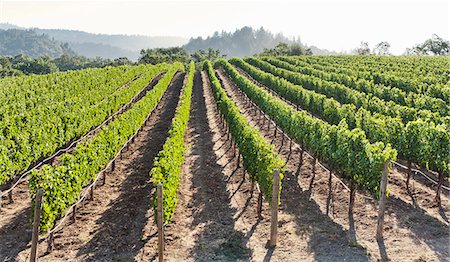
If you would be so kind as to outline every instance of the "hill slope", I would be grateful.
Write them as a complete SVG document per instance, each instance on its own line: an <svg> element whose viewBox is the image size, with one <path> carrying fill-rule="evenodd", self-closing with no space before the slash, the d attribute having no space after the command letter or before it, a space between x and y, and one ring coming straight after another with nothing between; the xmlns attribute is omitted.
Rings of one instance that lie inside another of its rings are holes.
<svg viewBox="0 0 450 262"><path fill-rule="evenodd" d="M14 56L22 53L32 57L36 57L46 55L53 57L58 57L64 54L68 54L73 55L75 54L68 45L55 40L46 35L38 34L31 30L10 29L6 30L0 30L0 55L5 55Z"/></svg>

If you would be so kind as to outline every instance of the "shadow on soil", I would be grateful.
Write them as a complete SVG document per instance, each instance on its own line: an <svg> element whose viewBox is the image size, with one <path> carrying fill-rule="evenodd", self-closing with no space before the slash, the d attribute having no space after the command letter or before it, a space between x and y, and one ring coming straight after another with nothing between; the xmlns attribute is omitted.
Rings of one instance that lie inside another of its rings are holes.
<svg viewBox="0 0 450 262"><path fill-rule="evenodd" d="M449 237L449 227L422 209L409 204L398 198L392 196L388 198L387 207L387 211L391 216L395 216L400 227L407 228L413 232L416 237L427 244L435 252L439 259L443 261L447 260L450 254L448 245Z"/></svg>
<svg viewBox="0 0 450 262"><path fill-rule="evenodd" d="M196 241L191 256L197 261L231 261L242 260L246 261L250 260L251 254L251 250L246 247L246 239L243 233L234 229L234 221L233 216L236 212L235 208L231 207L229 197L230 193L227 189L227 177L222 173L223 167L217 164L218 158L213 148L213 134L208 125L206 106L200 75L197 74L195 78L193 104L191 115L192 117L191 122L196 134L200 134L197 139L192 148L193 154L198 156L193 165L193 183L192 187L197 190L192 199L192 206L201 207L200 211L194 214L193 223L193 228L201 224L205 224L201 234Z"/></svg>
<svg viewBox="0 0 450 262"><path fill-rule="evenodd" d="M19 253L27 248L28 244L31 240L31 224L30 220L31 208L27 207L19 213L6 225L0 228L0 261L14 261L17 257Z"/></svg>
<svg viewBox="0 0 450 262"><path fill-rule="evenodd" d="M183 78L184 74L178 73L175 77L165 94L165 101L162 100L155 112L159 115L155 123L146 134L145 142L135 148L129 149L134 153L138 152L139 155L129 163L123 163L124 166L121 172L128 173L129 175L120 187L121 194L115 201L111 203L109 208L96 223L102 226L99 231L95 233L95 236L78 251L77 256L85 256L87 261L103 261L132 260L147 241L142 238L143 230L151 217L147 217L147 212L151 207L151 198L152 186L149 182L149 172L153 165L153 161L158 152L162 149L164 143L171 123L168 119L172 119L174 115L182 85ZM119 161L118 166L122 164ZM137 137L137 141L141 140Z"/></svg>
<svg viewBox="0 0 450 262"><path fill-rule="evenodd" d="M301 188L295 175L291 171L287 171L283 180L283 189L281 195L281 207L286 212L293 215L297 224L297 236L308 236L308 248L310 252L314 253L314 259L318 261L368 261L370 260L365 250L360 247L353 247L348 245L346 232L343 227L332 220L332 219L322 212L319 206L314 200L310 200L309 193Z"/></svg>

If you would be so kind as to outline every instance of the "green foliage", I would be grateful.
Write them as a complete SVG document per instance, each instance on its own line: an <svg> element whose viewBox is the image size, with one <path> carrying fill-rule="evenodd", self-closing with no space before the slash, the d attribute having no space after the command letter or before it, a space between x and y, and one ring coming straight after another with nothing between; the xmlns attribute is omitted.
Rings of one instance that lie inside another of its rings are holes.
<svg viewBox="0 0 450 262"><path fill-rule="evenodd" d="M163 148L155 159L153 167L150 172L151 180L156 188L158 184L163 184L163 200L164 222L171 222L178 200L177 191L180 183L181 167L184 162L184 154L187 147L185 147L185 133L187 129L189 119L192 93L195 70L195 66L192 60L188 67L187 74L185 80L185 85L182 92L175 115L172 121L171 127L169 131L169 136L163 146ZM154 200L154 205L155 213L156 215L157 203L157 196L155 191Z"/></svg>
<svg viewBox="0 0 450 262"><path fill-rule="evenodd" d="M33 57L45 56L56 57L65 54L74 55L74 53L67 45L57 41L44 34L37 34L35 31L31 30L7 29L9 30L0 30L0 55L15 56L21 54Z"/></svg>
<svg viewBox="0 0 450 262"><path fill-rule="evenodd" d="M275 147L266 141L256 128L251 127L239 110L234 101L228 97L226 92L222 87L216 76L213 68L210 62L206 61L203 69L207 71L217 105L229 126L231 134L235 141L243 158L244 166L247 171L253 180L257 181L266 199L270 204L272 196L273 176L274 170L280 170L280 182L283 177L283 167L285 163L275 151ZM281 191L281 182L280 189Z"/></svg>
<svg viewBox="0 0 450 262"><path fill-rule="evenodd" d="M450 41L444 39L435 34L433 34L433 36L429 39L427 39L424 43L416 45L411 49L407 49L407 53L409 54L418 55L428 55L433 54L431 55L449 56L450 54Z"/></svg>
<svg viewBox="0 0 450 262"><path fill-rule="evenodd" d="M325 95L328 97L332 97L341 103L346 104L352 104L356 106L356 108L364 108L374 113L379 113L388 116L401 118L405 124L410 121L420 118L425 118L435 122L441 122L441 116L437 113L430 112L429 110L420 110L396 104L392 101L386 102L374 96L357 91L338 83L327 81L315 76L290 71L282 68L278 68L269 63L257 58L249 57L245 59L249 63L260 68L265 71L285 79L293 83L308 89Z"/></svg>
<svg viewBox="0 0 450 262"><path fill-rule="evenodd" d="M189 56L186 52L184 48L180 47L173 47L169 48L165 48L143 49L140 52L139 64L155 64L167 62L166 63L180 62L185 64L188 60Z"/></svg>
<svg viewBox="0 0 450 262"><path fill-rule="evenodd" d="M36 170L31 173L29 181L29 185L31 192L33 198L37 189L41 187L44 191L40 227L42 231L46 231L52 228L55 222L71 205L77 201L84 186L88 185L96 176L119 151L123 146L140 127L145 119L153 110L159 102L167 88L173 76L177 70L183 70L183 65L178 63L169 67L168 71L164 76L141 100L136 103L128 110L116 118L93 137L78 144L73 152L64 154L60 157L62 163L55 165L44 165L40 170ZM132 84L142 87L150 82L154 73L150 71Z"/></svg>
<svg viewBox="0 0 450 262"><path fill-rule="evenodd" d="M404 124L399 118L394 118L380 114L373 114L369 111L363 108L358 109L352 104L340 104L335 100L305 89L301 86L292 84L284 79L262 71L240 59L234 58L229 61L238 66L245 71L255 79L276 92L288 100L333 125L338 125L341 121L345 120L350 129L357 127L363 130L368 139L373 142L381 141L391 144L398 152L401 157L411 161L424 167L429 167L436 171L448 172L450 162L448 156L450 145L448 137L450 133L450 128L449 117L440 117L441 125L435 125L432 121L427 121L421 118ZM440 160L436 162L436 156L440 156ZM426 134L436 134L432 136Z"/></svg>
<svg viewBox="0 0 450 262"><path fill-rule="evenodd" d="M310 48L306 48L299 44L295 43L290 45L286 43L279 43L278 45L271 49L266 48L265 47L263 52L257 55L260 56L291 56L308 55L312 55L312 52Z"/></svg>
<svg viewBox="0 0 450 262"><path fill-rule="evenodd" d="M412 92L442 99L446 102L450 104L450 60L445 57L395 57L363 56L337 56L317 57L311 56L309 57L295 57L295 60L305 62L316 69L322 70L328 72L341 73L357 79L364 79L374 83L397 88L407 93Z"/></svg>
<svg viewBox="0 0 450 262"><path fill-rule="evenodd" d="M365 79L359 79L340 73L336 73L314 69L310 64L294 59L296 58L282 57L280 59L265 57L261 59L277 67L285 69L290 71L317 77L321 79L341 84L347 87L364 93L368 95L373 95L387 102L392 101L397 104L418 109L426 109L433 112L437 112L442 116L448 115L450 111L450 105L441 99L432 97L422 94L411 92L406 92L395 87L384 86Z"/></svg>
<svg viewBox="0 0 450 262"><path fill-rule="evenodd" d="M207 60L214 61L218 59L223 58L226 56L222 54L221 55L220 50L216 50L211 48L208 48L208 51L202 50L198 50L191 54L191 59L196 63L201 63Z"/></svg>
<svg viewBox="0 0 450 262"><path fill-rule="evenodd" d="M142 65L133 67L127 66L114 68L90 69L38 76L11 77L0 80L0 185L16 175L23 172L34 162L41 158L50 156L59 148L76 138L81 136L102 122L139 92L148 79L141 79L126 88L120 88L139 74L146 72L145 77L151 78L161 71L167 68L167 65L151 66Z"/></svg>
<svg viewBox="0 0 450 262"><path fill-rule="evenodd" d="M241 90L251 99L287 133L291 138L304 147L319 160L329 165L334 171L354 181L361 187L369 190L378 193L380 180L384 162L396 159L397 151L391 148L389 144L386 145L381 142L371 144L366 138L365 134L361 129L357 128L350 130L344 119L337 125L331 125L319 119L313 117L302 111L298 111L293 108L280 99L272 95L263 89L257 86L240 74L230 63L225 60L219 60L218 64L222 66Z"/></svg>

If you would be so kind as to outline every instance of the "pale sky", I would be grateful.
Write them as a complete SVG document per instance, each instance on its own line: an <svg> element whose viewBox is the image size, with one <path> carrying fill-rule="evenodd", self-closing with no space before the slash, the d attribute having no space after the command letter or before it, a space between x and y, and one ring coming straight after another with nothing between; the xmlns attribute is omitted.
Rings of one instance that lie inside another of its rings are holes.
<svg viewBox="0 0 450 262"><path fill-rule="evenodd" d="M289 36L300 36L303 43L337 51L349 50L358 46L361 41L367 41L372 49L379 41L388 41L391 45L391 53L402 54L405 49L423 41L435 33L448 40L450 39L450 1L432 0L410 1L406 0L378 1L369 0L349 1L336 0L264 1L187 1L70 1L10 1L0 0L0 22L7 22L25 27L75 29L94 33L158 35L192 37L212 35L214 31L232 31L246 25L258 28L262 26L274 33L281 32Z"/></svg>

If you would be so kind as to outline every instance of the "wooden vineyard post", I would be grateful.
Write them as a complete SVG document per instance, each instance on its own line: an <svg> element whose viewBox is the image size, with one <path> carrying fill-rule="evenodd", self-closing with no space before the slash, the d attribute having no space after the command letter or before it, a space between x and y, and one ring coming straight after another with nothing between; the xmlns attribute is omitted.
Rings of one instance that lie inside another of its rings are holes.
<svg viewBox="0 0 450 262"><path fill-rule="evenodd" d="M72 211L72 223L75 223L76 221L76 213L77 205L74 205Z"/></svg>
<svg viewBox="0 0 450 262"><path fill-rule="evenodd" d="M163 203L162 184L158 184L157 189L157 217L158 237L158 253L159 261L162 262L164 259L164 241L163 220Z"/></svg>
<svg viewBox="0 0 450 262"><path fill-rule="evenodd" d="M273 181L272 201L271 210L271 230L269 243L269 247L275 247L276 245L277 240L278 218L278 214L280 183L280 174L279 170L274 170Z"/></svg>
<svg viewBox="0 0 450 262"><path fill-rule="evenodd" d="M258 207L257 205L256 210L258 214L258 219L262 219L263 218L262 215L262 192L258 185L256 185L256 187L258 190Z"/></svg>
<svg viewBox="0 0 450 262"><path fill-rule="evenodd" d="M332 172L330 169L329 173L328 184L328 193L326 205L326 213L327 217L329 215L331 199L332 197Z"/></svg>
<svg viewBox="0 0 450 262"><path fill-rule="evenodd" d="M13 189L11 188L8 193L9 204L10 204L14 202L13 197L13 191L12 193Z"/></svg>
<svg viewBox="0 0 450 262"><path fill-rule="evenodd" d="M39 233L40 217L41 211L41 207L43 194L43 190L39 187L36 194L35 202L35 206L33 224L32 238L31 249L30 260L31 262L35 262L36 261L37 253L37 248Z"/></svg>
<svg viewBox="0 0 450 262"><path fill-rule="evenodd" d="M376 239L378 240L382 240L383 238L384 215L385 211L386 201L386 191L388 182L389 162L385 162L383 167L382 176L380 184L380 195L379 206L378 215L377 228Z"/></svg>

